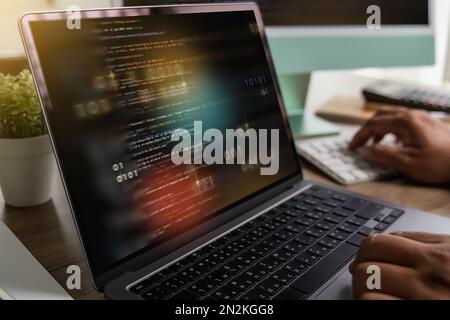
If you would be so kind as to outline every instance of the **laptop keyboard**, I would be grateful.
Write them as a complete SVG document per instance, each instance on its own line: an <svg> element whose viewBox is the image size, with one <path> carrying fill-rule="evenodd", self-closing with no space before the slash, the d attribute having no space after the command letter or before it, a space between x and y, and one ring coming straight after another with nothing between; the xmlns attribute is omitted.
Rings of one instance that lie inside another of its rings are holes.
<svg viewBox="0 0 450 320"><path fill-rule="evenodd" d="M368 201L320 187L314 186L265 213L144 280L132 286L130 291L148 300L170 299L187 300L199 299L241 300L266 300L270 299L293 300L305 299L319 286L328 279L357 253L362 240L374 232L382 232L404 213L403 211L387 207Z"/></svg>

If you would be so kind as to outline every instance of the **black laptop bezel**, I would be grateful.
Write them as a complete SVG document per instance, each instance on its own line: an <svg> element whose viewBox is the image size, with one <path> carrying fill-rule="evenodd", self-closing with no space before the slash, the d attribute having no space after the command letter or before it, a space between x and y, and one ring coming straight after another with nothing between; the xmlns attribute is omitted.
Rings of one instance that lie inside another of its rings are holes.
<svg viewBox="0 0 450 320"><path fill-rule="evenodd" d="M30 22L39 21L68 19L72 13L67 11L27 13L20 18L19 25L24 45L34 78L43 113L47 124L52 145L70 208L89 268L95 288L99 291L103 291L104 286L112 280L128 271L135 271L173 251L187 247L196 239L207 236L207 232L199 236L198 232L205 228L211 231L236 218L253 208L258 206L303 180L303 176L300 157L296 156L298 167L298 171L278 182L261 190L234 204L232 208L225 209L223 213L175 238L154 249L138 250L139 254L132 254L119 264L100 274L94 274L91 265L95 258L90 256L87 241L83 235L67 185L63 167L58 156L58 148L55 144L53 137L52 128L48 121L47 110L51 106L45 81L30 28ZM160 14L179 14L225 12L242 11L253 11L256 19L271 73L283 120L287 130L288 138L291 142L293 150L295 151L295 142L291 132L289 123L269 48L261 14L256 3L234 3L225 4L179 5L116 8L80 10L81 19L105 17L104 13L108 10L108 16L128 16ZM191 235L189 242L185 240Z"/></svg>

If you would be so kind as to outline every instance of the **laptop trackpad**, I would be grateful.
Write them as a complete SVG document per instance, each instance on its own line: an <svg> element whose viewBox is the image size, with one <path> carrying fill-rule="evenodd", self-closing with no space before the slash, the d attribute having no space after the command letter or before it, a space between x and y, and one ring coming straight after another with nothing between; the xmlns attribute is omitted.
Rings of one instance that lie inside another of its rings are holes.
<svg viewBox="0 0 450 320"><path fill-rule="evenodd" d="M450 229L450 219L432 214L413 210L411 210L406 214L404 215L385 231L388 232L396 231L419 230L429 232L447 234ZM316 292L311 298L314 299L328 300L333 299L352 299L352 277L348 270L348 266L345 266L342 270L346 270L333 281L327 285L325 285Z"/></svg>
<svg viewBox="0 0 450 320"><path fill-rule="evenodd" d="M349 267L345 267L345 271L334 281L328 286L321 289L317 295L311 299L326 300L348 300L352 299L352 277L347 268Z"/></svg>

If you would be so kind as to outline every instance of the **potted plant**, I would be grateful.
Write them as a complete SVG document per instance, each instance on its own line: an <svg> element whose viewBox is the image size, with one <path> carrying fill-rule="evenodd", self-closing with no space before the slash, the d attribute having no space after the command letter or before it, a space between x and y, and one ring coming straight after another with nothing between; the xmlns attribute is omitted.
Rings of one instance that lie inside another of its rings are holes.
<svg viewBox="0 0 450 320"><path fill-rule="evenodd" d="M24 70L18 76L0 74L0 186L6 203L12 206L25 207L43 204L51 199L55 168L55 163L49 138L35 89L32 76L28 70Z"/></svg>

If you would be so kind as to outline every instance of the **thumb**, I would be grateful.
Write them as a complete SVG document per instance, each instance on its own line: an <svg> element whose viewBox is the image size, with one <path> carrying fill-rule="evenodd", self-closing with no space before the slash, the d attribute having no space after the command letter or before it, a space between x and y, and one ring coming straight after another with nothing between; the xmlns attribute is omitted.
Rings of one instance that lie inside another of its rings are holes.
<svg viewBox="0 0 450 320"><path fill-rule="evenodd" d="M450 237L447 235L422 232L393 232L391 234L403 237L409 239L425 243L437 243L446 242L444 241Z"/></svg>
<svg viewBox="0 0 450 320"><path fill-rule="evenodd" d="M370 162L380 166L387 167L391 168L402 173L408 170L410 166L410 158L405 148L401 147L389 146L380 144L376 144L369 147L361 148L359 152L362 158Z"/></svg>

